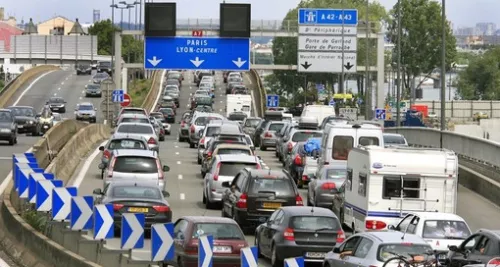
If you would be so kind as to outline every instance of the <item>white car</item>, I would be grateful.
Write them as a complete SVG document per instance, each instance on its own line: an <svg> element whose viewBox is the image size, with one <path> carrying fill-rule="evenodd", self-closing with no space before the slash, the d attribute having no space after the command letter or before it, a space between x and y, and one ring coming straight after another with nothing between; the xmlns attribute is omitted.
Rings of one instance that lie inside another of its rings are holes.
<svg viewBox="0 0 500 267"><path fill-rule="evenodd" d="M389 229L414 234L421 237L429 243L433 250L442 251L448 251L448 247L452 245L459 246L465 239L471 235L471 231L470 228L463 218L453 213L431 212L413 212L407 214L396 226L389 226Z"/></svg>

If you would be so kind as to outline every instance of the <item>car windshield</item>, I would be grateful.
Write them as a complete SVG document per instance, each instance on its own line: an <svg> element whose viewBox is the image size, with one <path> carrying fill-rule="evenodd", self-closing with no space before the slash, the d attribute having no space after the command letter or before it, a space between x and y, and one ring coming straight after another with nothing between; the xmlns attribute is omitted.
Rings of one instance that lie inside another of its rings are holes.
<svg viewBox="0 0 500 267"><path fill-rule="evenodd" d="M249 193L254 194L259 194L259 192L267 192L272 191L276 193L276 196L284 196L295 195L295 192L293 188L291 183L292 179L281 179L273 176L271 177L265 177L257 178L253 179L252 183L249 190Z"/></svg>
<svg viewBox="0 0 500 267"><path fill-rule="evenodd" d="M100 86L96 84L89 84L88 86L87 84L87 89L100 89Z"/></svg>
<svg viewBox="0 0 500 267"><path fill-rule="evenodd" d="M314 231L319 229L324 230L322 229L336 230L340 229L340 224L335 217L317 216L295 216L291 218L290 225L292 229L305 230L312 230Z"/></svg>
<svg viewBox="0 0 500 267"><path fill-rule="evenodd" d="M163 114L174 114L173 110L171 108L167 108L165 109L160 109L160 112Z"/></svg>
<svg viewBox="0 0 500 267"><path fill-rule="evenodd" d="M111 66L111 62L99 62L99 66L102 67L110 67Z"/></svg>
<svg viewBox="0 0 500 267"><path fill-rule="evenodd" d="M64 99L62 98L50 98L49 101L49 103L64 103Z"/></svg>
<svg viewBox="0 0 500 267"><path fill-rule="evenodd" d="M117 131L117 132L122 133L142 134L153 134L153 128L149 126L143 125L131 124L133 125L127 124L129 125L119 125Z"/></svg>
<svg viewBox="0 0 500 267"><path fill-rule="evenodd" d="M244 240L245 238L242 233L241 229L235 224L223 223L198 223L194 225L192 238L196 239L200 236L205 235L209 235L213 236L214 240Z"/></svg>
<svg viewBox="0 0 500 267"><path fill-rule="evenodd" d="M125 123L129 122L138 123L150 123L150 121L146 118L123 118L120 123Z"/></svg>
<svg viewBox="0 0 500 267"><path fill-rule="evenodd" d="M206 126L210 121L217 120L221 120L221 118L215 117L198 117L194 123L197 126Z"/></svg>
<svg viewBox="0 0 500 267"><path fill-rule="evenodd" d="M208 112L212 112L213 110L210 106L204 105L200 105L198 106L197 106L195 110L197 111Z"/></svg>
<svg viewBox="0 0 500 267"><path fill-rule="evenodd" d="M229 154L236 155L242 155L240 154L247 155L252 155L251 151L246 149L227 148L226 148L222 148L218 150L217 154L220 155L225 155Z"/></svg>
<svg viewBox="0 0 500 267"><path fill-rule="evenodd" d="M471 235L470 231L467 225L463 221L445 220L426 220L424 224L423 233L423 239L464 239Z"/></svg>
<svg viewBox="0 0 500 267"><path fill-rule="evenodd" d="M281 123L271 123L269 126L269 131L273 131L278 132L283 128L285 124Z"/></svg>
<svg viewBox="0 0 500 267"><path fill-rule="evenodd" d="M177 86L173 85L169 85L164 89L167 91L176 91L178 92L179 90Z"/></svg>
<svg viewBox="0 0 500 267"><path fill-rule="evenodd" d="M389 145L387 144L405 145L406 143L406 141L404 137L399 135L385 135L383 136L384 142L384 144Z"/></svg>
<svg viewBox="0 0 500 267"><path fill-rule="evenodd" d="M172 74L168 74L168 79L178 79L180 78L180 74L178 73L170 73Z"/></svg>
<svg viewBox="0 0 500 267"><path fill-rule="evenodd" d="M109 150L122 149L139 149L146 150L147 148L145 144L139 140L131 139L114 139L110 141L108 148Z"/></svg>
<svg viewBox="0 0 500 267"><path fill-rule="evenodd" d="M310 138L318 138L322 137L322 133L321 132L309 131L299 131L295 133L294 134L292 138L292 142L302 142L307 140Z"/></svg>
<svg viewBox="0 0 500 267"><path fill-rule="evenodd" d="M327 168L325 177L327 180L340 179L344 179L347 177L347 173L346 169L328 169Z"/></svg>
<svg viewBox="0 0 500 267"><path fill-rule="evenodd" d="M207 130L205 136L208 137L212 137L219 133L220 133L221 129L221 127L219 126L209 126L211 127L207 127Z"/></svg>
<svg viewBox="0 0 500 267"><path fill-rule="evenodd" d="M381 262L384 262L391 258L395 256L395 254L399 255L404 256L408 259L410 259L413 257L409 255L425 255L428 251L432 251L432 249L429 245L425 244L400 243L399 243L395 244L381 244L378 249L377 260Z"/></svg>
<svg viewBox="0 0 500 267"><path fill-rule="evenodd" d="M114 172L131 173L158 173L158 167L155 158L150 157L130 156L121 156L116 158L113 169Z"/></svg>
<svg viewBox="0 0 500 267"><path fill-rule="evenodd" d="M177 80L169 79L171 80L167 80L167 85L178 85L179 83L179 81Z"/></svg>
<svg viewBox="0 0 500 267"><path fill-rule="evenodd" d="M10 112L2 111L4 112L0 112L0 122L12 122L13 118L12 120L12 114Z"/></svg>
<svg viewBox="0 0 500 267"><path fill-rule="evenodd" d="M195 96L208 96L209 94L210 93L206 90L199 90L195 92Z"/></svg>
<svg viewBox="0 0 500 267"><path fill-rule="evenodd" d="M94 77L94 78L99 79L107 78L109 75L105 73L97 73Z"/></svg>
<svg viewBox="0 0 500 267"><path fill-rule="evenodd" d="M138 199L151 199L158 200L162 199L162 194L159 188L154 187L136 186L113 186L111 191L111 197L114 198Z"/></svg>
<svg viewBox="0 0 500 267"><path fill-rule="evenodd" d="M256 163L252 163L232 162L222 162L220 167L219 170L219 175L222 176L229 176L233 177L240 171L245 168L257 169L257 165Z"/></svg>
<svg viewBox="0 0 500 267"><path fill-rule="evenodd" d="M31 108L26 108L13 107L9 108L14 116L19 116L34 117L35 115L35 113L33 109Z"/></svg>
<svg viewBox="0 0 500 267"><path fill-rule="evenodd" d="M210 83L206 82L202 83L201 82L199 87L202 88L208 88L206 87L211 88L212 85Z"/></svg>
<svg viewBox="0 0 500 267"><path fill-rule="evenodd" d="M245 122L244 127L249 127L256 128L260 122L260 120L258 119L247 119Z"/></svg>
<svg viewBox="0 0 500 267"><path fill-rule="evenodd" d="M95 108L91 105L79 105L78 110L83 111L95 110L93 109Z"/></svg>

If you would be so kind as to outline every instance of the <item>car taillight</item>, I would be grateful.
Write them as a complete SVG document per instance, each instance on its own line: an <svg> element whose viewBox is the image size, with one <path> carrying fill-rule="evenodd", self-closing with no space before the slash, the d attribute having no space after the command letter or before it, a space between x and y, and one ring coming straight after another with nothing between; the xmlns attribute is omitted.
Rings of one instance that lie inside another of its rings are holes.
<svg viewBox="0 0 500 267"><path fill-rule="evenodd" d="M166 133L165 132L164 128L162 128L161 127L160 132L162 135Z"/></svg>
<svg viewBox="0 0 500 267"><path fill-rule="evenodd" d="M193 135L195 132L195 126L193 125L191 125L190 130L190 131Z"/></svg>
<svg viewBox="0 0 500 267"><path fill-rule="evenodd" d="M111 153L107 150L106 149L103 153L103 156L108 159L111 157Z"/></svg>
<svg viewBox="0 0 500 267"><path fill-rule="evenodd" d="M308 181L309 180L308 176L304 174L303 176L302 174L302 181Z"/></svg>
<svg viewBox="0 0 500 267"><path fill-rule="evenodd" d="M295 241L294 234L294 232L292 228L286 228L284 232L284 239L288 241Z"/></svg>
<svg viewBox="0 0 500 267"><path fill-rule="evenodd" d="M304 205L302 197L299 195L297 195L296 198L296 206L302 206Z"/></svg>
<svg viewBox="0 0 500 267"><path fill-rule="evenodd" d="M114 211L118 211L125 206L122 204L113 204L113 209Z"/></svg>
<svg viewBox="0 0 500 267"><path fill-rule="evenodd" d="M270 132L266 132L264 136L266 138L271 138L272 136L272 134Z"/></svg>
<svg viewBox="0 0 500 267"><path fill-rule="evenodd" d="M342 243L345 239L345 234L342 230L338 230L337 235L336 241L337 245L338 243Z"/></svg>
<svg viewBox="0 0 500 267"><path fill-rule="evenodd" d="M293 148L292 142L291 144L290 141L287 145L288 152L291 152Z"/></svg>
<svg viewBox="0 0 500 267"><path fill-rule="evenodd" d="M216 167L216 168L213 178L214 181L218 181L218 178L221 165L221 162L219 162Z"/></svg>
<svg viewBox="0 0 500 267"><path fill-rule="evenodd" d="M169 206L153 206L153 210L154 209L158 212L169 212L170 210Z"/></svg>
<svg viewBox="0 0 500 267"><path fill-rule="evenodd" d="M156 161L158 173L158 178L159 180L163 180L164 179L164 175L161 164L159 160Z"/></svg>
<svg viewBox="0 0 500 267"><path fill-rule="evenodd" d="M336 188L336 184L334 183L327 182L327 183L322 184L321 188L325 190L329 190L334 189Z"/></svg>
<svg viewBox="0 0 500 267"><path fill-rule="evenodd" d="M380 230L386 228L387 224L386 223L382 221L372 220L367 220L365 223L365 228L368 230Z"/></svg>
<svg viewBox="0 0 500 267"><path fill-rule="evenodd" d="M200 144L202 144L202 146L205 142L205 137L204 137L200 140Z"/></svg>
<svg viewBox="0 0 500 267"><path fill-rule="evenodd" d="M241 194L236 204L237 207L241 209L246 209L247 207L247 196L244 192L243 194Z"/></svg>
<svg viewBox="0 0 500 267"><path fill-rule="evenodd" d="M209 159L212 155L212 152L208 151L210 152L207 152L207 156Z"/></svg>
<svg viewBox="0 0 500 267"><path fill-rule="evenodd" d="M302 166L302 159L300 155L296 155L296 157L294 159L294 164L298 166Z"/></svg>
<svg viewBox="0 0 500 267"><path fill-rule="evenodd" d="M149 139L147 143L150 144L157 144L156 140L152 137L150 138Z"/></svg>

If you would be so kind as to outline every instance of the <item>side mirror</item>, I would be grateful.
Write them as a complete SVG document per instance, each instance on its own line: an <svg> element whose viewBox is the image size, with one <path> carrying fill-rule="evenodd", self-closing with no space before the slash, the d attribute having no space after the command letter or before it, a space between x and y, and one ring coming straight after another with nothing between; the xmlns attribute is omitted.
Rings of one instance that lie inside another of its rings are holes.
<svg viewBox="0 0 500 267"><path fill-rule="evenodd" d="M272 222L272 220L267 220L266 223L267 226L270 226Z"/></svg>
<svg viewBox="0 0 500 267"><path fill-rule="evenodd" d="M164 172L166 172L170 171L170 167L166 165L164 165L162 169L163 169Z"/></svg>
<svg viewBox="0 0 500 267"><path fill-rule="evenodd" d="M170 196L169 192L165 191L162 191L162 195L165 197L170 197Z"/></svg>
<svg viewBox="0 0 500 267"><path fill-rule="evenodd" d="M261 156L257 156L258 159L261 160L262 160Z"/></svg>
<svg viewBox="0 0 500 267"><path fill-rule="evenodd" d="M99 149L99 151L104 151L104 146L100 146Z"/></svg>
<svg viewBox="0 0 500 267"><path fill-rule="evenodd" d="M450 245L448 248L450 251L455 252L459 251L458 247L455 245Z"/></svg>
<svg viewBox="0 0 500 267"><path fill-rule="evenodd" d="M389 225L387 228L390 230L397 230L397 228L393 225Z"/></svg>
<svg viewBox="0 0 500 267"><path fill-rule="evenodd" d="M227 181L226 181L222 183L222 187L229 188L231 187L230 183Z"/></svg>
<svg viewBox="0 0 500 267"><path fill-rule="evenodd" d="M340 253L340 248L338 247L334 247L333 249L333 253Z"/></svg>
<svg viewBox="0 0 500 267"><path fill-rule="evenodd" d="M102 195L103 193L101 189L99 188L95 189L93 191L94 196L95 195Z"/></svg>

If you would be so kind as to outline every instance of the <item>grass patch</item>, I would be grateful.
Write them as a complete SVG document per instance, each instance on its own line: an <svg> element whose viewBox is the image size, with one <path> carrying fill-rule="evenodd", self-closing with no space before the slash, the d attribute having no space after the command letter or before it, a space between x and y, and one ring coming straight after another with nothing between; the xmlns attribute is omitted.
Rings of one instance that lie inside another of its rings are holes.
<svg viewBox="0 0 500 267"><path fill-rule="evenodd" d="M30 225L36 230L40 232L45 233L46 230L48 225L48 217L45 215L40 214L35 210L30 210L25 212L22 216L26 222Z"/></svg>
<svg viewBox="0 0 500 267"><path fill-rule="evenodd" d="M131 82L128 89L128 93L129 93L132 99L132 101L131 106L136 107L141 107L150 89L151 89L152 81L151 79L145 80L147 79L136 79Z"/></svg>

